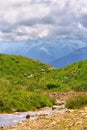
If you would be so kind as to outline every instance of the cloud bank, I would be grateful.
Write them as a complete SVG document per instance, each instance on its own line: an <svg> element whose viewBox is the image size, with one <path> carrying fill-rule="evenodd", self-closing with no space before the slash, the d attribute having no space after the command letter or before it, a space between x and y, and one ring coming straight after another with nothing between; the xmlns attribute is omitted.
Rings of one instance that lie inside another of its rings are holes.
<svg viewBox="0 0 87 130"><path fill-rule="evenodd" d="M0 0L0 41L11 40L19 41L31 39L46 38L86 38L87 36L87 0L43 0Z"/></svg>

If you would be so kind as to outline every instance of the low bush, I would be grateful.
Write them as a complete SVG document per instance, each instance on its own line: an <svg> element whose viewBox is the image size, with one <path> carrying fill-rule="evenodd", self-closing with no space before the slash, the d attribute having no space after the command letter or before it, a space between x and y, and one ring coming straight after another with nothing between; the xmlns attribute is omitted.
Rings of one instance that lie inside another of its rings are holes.
<svg viewBox="0 0 87 130"><path fill-rule="evenodd" d="M49 83L51 84L47 84L47 88L50 89L55 89L61 86L53 84Z"/></svg>
<svg viewBox="0 0 87 130"><path fill-rule="evenodd" d="M81 84L78 88L77 86L77 91L87 91L87 83L85 83Z"/></svg>
<svg viewBox="0 0 87 130"><path fill-rule="evenodd" d="M0 112L14 112L14 110L17 111L24 111L35 110L35 109L47 106L51 107L54 103L54 100L49 98L45 95L40 92L35 92L37 93L33 92L29 92L25 90L23 90L13 89L10 94L9 91L2 92L1 97L2 95L0 102Z"/></svg>
<svg viewBox="0 0 87 130"><path fill-rule="evenodd" d="M66 105L67 108L73 109L82 107L86 105L87 105L87 96L81 96L73 98L67 100Z"/></svg>

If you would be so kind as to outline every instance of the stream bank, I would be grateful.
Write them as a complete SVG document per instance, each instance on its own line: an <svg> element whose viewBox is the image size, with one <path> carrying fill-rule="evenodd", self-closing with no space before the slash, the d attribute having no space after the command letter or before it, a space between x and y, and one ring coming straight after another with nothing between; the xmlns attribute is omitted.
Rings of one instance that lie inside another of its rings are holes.
<svg viewBox="0 0 87 130"><path fill-rule="evenodd" d="M0 125L1 129L6 130L80 130L80 128L78 129L74 128L74 125L80 126L82 125L86 128L84 129L81 127L81 130L86 130L87 123L87 108L85 108L81 110L69 110L65 108L65 101L72 96L78 96L84 94L84 92L68 92L64 93L62 92L60 93L54 92L52 93L46 93L51 97L57 98L56 99L56 104L51 108L48 107L42 108L36 111L24 112L18 112L11 114L0 114ZM26 117L28 114L29 119L26 119ZM55 129L53 128L54 125L57 128ZM43 128L40 127L43 126ZM68 128L69 126L70 128L70 129ZM49 125L49 129L48 127ZM51 127L52 125L52 129Z"/></svg>

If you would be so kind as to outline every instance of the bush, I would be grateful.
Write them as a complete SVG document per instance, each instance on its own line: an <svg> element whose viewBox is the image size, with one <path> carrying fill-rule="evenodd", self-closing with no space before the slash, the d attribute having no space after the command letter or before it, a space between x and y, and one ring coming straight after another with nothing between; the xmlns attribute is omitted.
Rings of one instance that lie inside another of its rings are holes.
<svg viewBox="0 0 87 130"><path fill-rule="evenodd" d="M47 106L51 107L53 105L54 101L54 100L49 98L45 95L39 92L35 93L37 92L28 92L24 90L19 90L13 89L15 90L11 91L10 95L9 92L4 92L2 96L3 96L2 99L4 100L0 100L0 112L14 112L14 110L17 111L24 111L35 110L35 109Z"/></svg>
<svg viewBox="0 0 87 130"><path fill-rule="evenodd" d="M81 83L78 85L74 85L76 86L72 87L73 90L78 91L87 91L87 83L82 83L81 85Z"/></svg>
<svg viewBox="0 0 87 130"><path fill-rule="evenodd" d="M69 99L66 103L66 107L72 109L79 108L83 106L87 105L87 96L78 96L80 97L75 98L77 97Z"/></svg>
<svg viewBox="0 0 87 130"><path fill-rule="evenodd" d="M51 84L47 84L47 88L50 89L54 89L60 87L59 85Z"/></svg>

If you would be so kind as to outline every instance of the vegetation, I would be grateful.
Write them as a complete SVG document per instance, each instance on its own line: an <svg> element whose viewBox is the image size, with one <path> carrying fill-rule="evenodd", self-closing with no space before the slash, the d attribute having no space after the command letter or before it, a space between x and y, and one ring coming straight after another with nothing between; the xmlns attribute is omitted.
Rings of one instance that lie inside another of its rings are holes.
<svg viewBox="0 0 87 130"><path fill-rule="evenodd" d="M18 56L0 55L0 112L6 112L21 111L36 110L34 109L46 106L52 106L54 102L54 100L49 98L37 89L36 91L35 87L37 86L37 83L38 79L37 79L39 74L42 74L42 71L46 71L51 67L49 66L44 64L38 61L38 62L34 60L19 56ZM34 92L31 91L34 90Z"/></svg>
<svg viewBox="0 0 87 130"><path fill-rule="evenodd" d="M49 98L42 94L44 90L45 91L72 91L70 90L79 91L87 91L87 82L86 84L87 76L87 61L84 61L73 64L62 69L55 69L48 65L47 65L35 60L20 56L14 56L0 54L0 110L1 112L8 111L6 112L19 111L25 111L34 109L39 108L45 106L52 106L52 105L54 102L54 100Z"/></svg>
<svg viewBox="0 0 87 130"><path fill-rule="evenodd" d="M83 95L85 96L80 96L76 98L72 98L67 101L66 106L68 108L72 109L79 108L83 106L87 105L87 96Z"/></svg>
<svg viewBox="0 0 87 130"><path fill-rule="evenodd" d="M75 63L64 68L60 69L56 69L47 73L46 73L40 78L39 83L42 84L43 88L52 90L53 92L53 90L56 91L68 91L72 90L77 91L87 91L87 61L80 61L82 62Z"/></svg>
<svg viewBox="0 0 87 130"><path fill-rule="evenodd" d="M2 92L1 90L0 95L0 112L7 112L22 111L35 110L36 108L40 108L46 106L52 106L54 102L54 100L47 98L47 96L41 93L30 92L26 92L28 91L21 89L23 90L18 90L16 87L14 90L10 88L9 87L10 91L5 88L5 92Z"/></svg>

